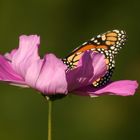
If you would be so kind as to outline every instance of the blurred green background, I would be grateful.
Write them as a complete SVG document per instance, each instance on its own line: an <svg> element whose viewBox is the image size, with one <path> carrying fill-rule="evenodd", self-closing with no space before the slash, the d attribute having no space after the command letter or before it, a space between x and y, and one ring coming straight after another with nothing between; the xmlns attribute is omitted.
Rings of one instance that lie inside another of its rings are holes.
<svg viewBox="0 0 140 140"><path fill-rule="evenodd" d="M116 68L113 77L114 80L123 79L135 79L140 80L140 1L136 0L123 1L119 0L109 0L107 1L91 0L16 0L0 0L0 52L3 53L9 51L18 46L18 37L22 34L37 34L41 36L41 45L40 54L42 55L48 52L54 53L59 57L65 57L70 51L95 35L114 29L122 29L126 31L129 39L126 45L116 59ZM70 96L53 103L53 140L131 140L140 139L140 96L138 92L132 97L103 96L101 97L91 99L87 97L74 96ZM0 84L0 140L47 140L47 117L48 105L44 98L31 89L22 89L18 87L10 86L4 84Z"/></svg>

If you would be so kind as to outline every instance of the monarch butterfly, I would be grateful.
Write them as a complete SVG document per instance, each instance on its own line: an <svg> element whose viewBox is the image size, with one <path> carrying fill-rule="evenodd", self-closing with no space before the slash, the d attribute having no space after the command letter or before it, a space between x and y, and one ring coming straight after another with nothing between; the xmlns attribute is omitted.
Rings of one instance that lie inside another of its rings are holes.
<svg viewBox="0 0 140 140"><path fill-rule="evenodd" d="M88 50L92 50L90 51L101 53L105 55L105 61L107 66L107 70L106 74L102 77L93 82L93 86L95 87L99 87L106 84L110 79L114 70L115 66L115 62L114 58L119 51L125 43L126 39L126 33L122 30L111 30L113 31L109 31L105 33L104 33L92 38L88 41L84 43L79 47L72 51L68 56L61 60L68 66L68 69L71 69L76 67L83 53Z"/></svg>

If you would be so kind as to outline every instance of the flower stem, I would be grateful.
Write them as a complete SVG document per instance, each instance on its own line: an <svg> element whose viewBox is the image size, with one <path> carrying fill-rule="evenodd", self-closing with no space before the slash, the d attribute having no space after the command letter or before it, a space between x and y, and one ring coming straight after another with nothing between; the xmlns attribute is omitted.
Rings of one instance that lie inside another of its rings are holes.
<svg viewBox="0 0 140 140"><path fill-rule="evenodd" d="M48 140L52 140L51 130L52 128L52 101L50 100L48 100Z"/></svg>

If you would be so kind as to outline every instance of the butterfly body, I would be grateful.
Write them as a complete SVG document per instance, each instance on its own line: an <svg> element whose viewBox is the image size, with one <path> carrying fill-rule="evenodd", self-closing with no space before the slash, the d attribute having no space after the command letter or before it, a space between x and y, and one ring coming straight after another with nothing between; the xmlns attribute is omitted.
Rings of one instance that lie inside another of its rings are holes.
<svg viewBox="0 0 140 140"><path fill-rule="evenodd" d="M114 70L115 66L115 59L114 59L116 55L117 54L124 44L126 40L126 34L125 32L121 30L122 31L116 30L112 30L97 36L84 43L79 47L77 48L73 51L66 57L63 60L63 61L68 67L68 69L71 69L76 67L78 63L78 62L82 56L85 51L90 50L94 52L101 53L105 55L105 60L107 68L107 71L105 75L97 79L97 80L93 82L93 86L95 87L99 87L107 83L110 79Z"/></svg>

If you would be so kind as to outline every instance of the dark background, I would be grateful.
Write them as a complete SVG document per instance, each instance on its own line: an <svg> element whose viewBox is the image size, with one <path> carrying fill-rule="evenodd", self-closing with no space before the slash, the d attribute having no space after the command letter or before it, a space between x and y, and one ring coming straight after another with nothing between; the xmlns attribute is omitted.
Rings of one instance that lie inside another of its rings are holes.
<svg viewBox="0 0 140 140"><path fill-rule="evenodd" d="M22 34L37 34L41 36L41 45L40 54L42 55L48 52L54 53L59 57L64 57L73 49L92 37L98 34L114 29L122 29L126 31L129 39L125 47L121 51L116 60L116 68L113 77L114 80L127 79L133 79L140 80L140 1L136 0L123 1L115 0L102 1L96 0L37 0L0 0L0 52L3 53L9 51L18 46L18 37ZM140 139L140 96L138 92L135 96L129 97L105 96L91 99L87 97L74 96L70 96L53 103L53 140L131 140ZM48 105L44 98L35 91L31 89L22 89L18 87L11 86L4 84L0 84L0 140L47 140L47 117Z"/></svg>

